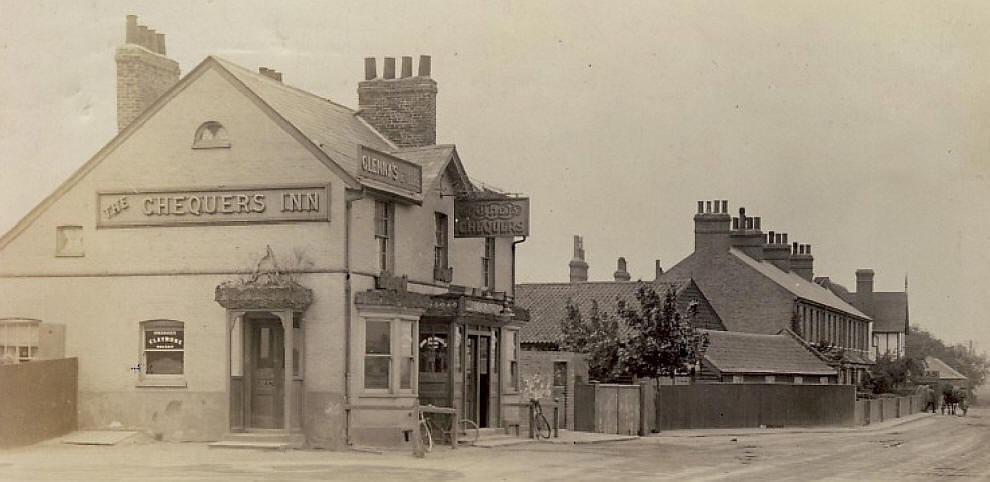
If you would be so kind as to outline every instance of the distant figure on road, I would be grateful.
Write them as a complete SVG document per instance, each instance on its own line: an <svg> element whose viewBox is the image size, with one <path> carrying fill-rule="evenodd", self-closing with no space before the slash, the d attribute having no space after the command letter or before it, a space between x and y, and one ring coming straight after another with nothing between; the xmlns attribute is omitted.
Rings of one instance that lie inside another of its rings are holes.
<svg viewBox="0 0 990 482"><path fill-rule="evenodd" d="M936 413L937 407L937 400L935 391L930 387L925 387L925 396L926 404L924 412L928 412L930 406L931 413Z"/></svg>

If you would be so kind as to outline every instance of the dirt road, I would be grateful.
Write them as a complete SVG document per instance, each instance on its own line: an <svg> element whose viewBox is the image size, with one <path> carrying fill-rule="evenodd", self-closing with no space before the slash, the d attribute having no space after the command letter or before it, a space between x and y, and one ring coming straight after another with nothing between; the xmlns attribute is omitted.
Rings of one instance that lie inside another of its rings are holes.
<svg viewBox="0 0 990 482"><path fill-rule="evenodd" d="M72 446L50 443L0 452L0 480L29 481L79 480L84 481L147 480L205 481L210 480L252 481L257 480L361 480L441 481L446 480L795 480L966 480L990 480L990 409L972 409L967 417L933 416L888 429L833 433L783 433L758 435L691 437L659 436L624 442L590 445L531 444L497 449L465 448L454 451L439 449L422 460L405 453L372 454L351 452L300 451L274 452L207 448L202 444L176 444L142 441L112 447Z"/></svg>

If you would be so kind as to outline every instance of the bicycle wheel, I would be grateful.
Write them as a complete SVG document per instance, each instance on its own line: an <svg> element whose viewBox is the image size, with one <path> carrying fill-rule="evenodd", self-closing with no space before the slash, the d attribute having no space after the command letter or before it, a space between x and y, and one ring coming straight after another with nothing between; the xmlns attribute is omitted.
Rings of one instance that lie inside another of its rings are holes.
<svg viewBox="0 0 990 482"><path fill-rule="evenodd" d="M418 427L420 440L424 451L428 453L432 451L433 445L433 440L429 424L425 420L421 420Z"/></svg>
<svg viewBox="0 0 990 482"><path fill-rule="evenodd" d="M462 442L472 444L478 440L480 431L478 426L474 421L467 419L461 419L458 424L459 428L458 437L459 442Z"/></svg>
<svg viewBox="0 0 990 482"><path fill-rule="evenodd" d="M536 421L535 432L537 439L549 439L551 436L551 428L549 423L546 418L541 412L536 415Z"/></svg>

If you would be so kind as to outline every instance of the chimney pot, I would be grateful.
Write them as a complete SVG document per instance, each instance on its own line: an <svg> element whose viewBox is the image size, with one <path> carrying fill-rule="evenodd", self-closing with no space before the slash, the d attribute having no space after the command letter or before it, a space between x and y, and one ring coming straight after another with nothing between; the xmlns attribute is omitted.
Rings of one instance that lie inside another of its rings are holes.
<svg viewBox="0 0 990 482"><path fill-rule="evenodd" d="M125 43L130 44L136 44L138 40L137 25L137 15L127 15L126 18Z"/></svg>
<svg viewBox="0 0 990 482"><path fill-rule="evenodd" d="M427 55L420 55L418 76L423 77L431 77L431 56Z"/></svg>
<svg viewBox="0 0 990 482"><path fill-rule="evenodd" d="M704 211L704 202L702 201L698 201L698 209L697 214L702 214Z"/></svg>
<svg viewBox="0 0 990 482"><path fill-rule="evenodd" d="M722 212L726 214L728 214L728 201L726 200L722 200Z"/></svg>
<svg viewBox="0 0 990 482"><path fill-rule="evenodd" d="M712 213L712 201L706 201L706 213Z"/></svg>
<svg viewBox="0 0 990 482"><path fill-rule="evenodd" d="M376 60L374 57L366 57L365 60L365 80L372 80L377 77Z"/></svg>
<svg viewBox="0 0 990 482"><path fill-rule="evenodd" d="M383 76L384 79L395 79L395 58L391 57L384 57Z"/></svg>
<svg viewBox="0 0 990 482"><path fill-rule="evenodd" d="M739 210L739 216L740 220L744 220L746 217L745 213L745 209L744 207L740 207Z"/></svg>
<svg viewBox="0 0 990 482"><path fill-rule="evenodd" d="M737 217L733 217L732 220L732 229L734 230L738 230L739 228L739 218Z"/></svg>
<svg viewBox="0 0 990 482"><path fill-rule="evenodd" d="M754 220L752 217L749 217L745 218L745 229L749 230L753 229L754 224Z"/></svg>
<svg viewBox="0 0 990 482"><path fill-rule="evenodd" d="M781 244L788 244L788 237L787 233L783 233L782 235L782 239Z"/></svg>
<svg viewBox="0 0 990 482"><path fill-rule="evenodd" d="M754 220L754 229L759 230L761 229L761 217L755 217Z"/></svg>
<svg viewBox="0 0 990 482"><path fill-rule="evenodd" d="M775 237L776 235L774 231L769 231L767 236L768 242L767 240L767 244L774 244L775 242Z"/></svg>
<svg viewBox="0 0 990 482"><path fill-rule="evenodd" d="M806 253L810 255L811 253L811 245L809 244L807 245L806 246Z"/></svg>
<svg viewBox="0 0 990 482"><path fill-rule="evenodd" d="M799 243L795 242L792 245L792 254L797 254L798 252L798 244Z"/></svg>
<svg viewBox="0 0 990 482"><path fill-rule="evenodd" d="M401 73L401 77L403 78L412 77L412 56L402 56Z"/></svg>
<svg viewBox="0 0 990 482"><path fill-rule="evenodd" d="M157 46L158 48L157 53L162 55L166 55L166 51L165 34L161 33L156 33Z"/></svg>
<svg viewBox="0 0 990 482"><path fill-rule="evenodd" d="M663 272L661 262L658 258L656 261L655 259L655 280L657 280L662 276Z"/></svg>

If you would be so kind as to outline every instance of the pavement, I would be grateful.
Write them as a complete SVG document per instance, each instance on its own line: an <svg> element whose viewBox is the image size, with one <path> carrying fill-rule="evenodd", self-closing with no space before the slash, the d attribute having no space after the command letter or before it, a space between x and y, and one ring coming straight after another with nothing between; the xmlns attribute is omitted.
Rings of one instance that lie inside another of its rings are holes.
<svg viewBox="0 0 990 482"><path fill-rule="evenodd" d="M830 427L688 431L667 432L620 442L572 443L603 440L605 435L563 431L556 442L529 443L495 449L438 447L423 458L416 458L408 451L363 452L307 450L276 451L210 448L205 443L173 443L156 441L140 434L112 446L70 445L54 440L16 449L0 450L0 481L155 481L366 480L441 481L445 480L554 481L642 480L701 481L724 480L928 481L946 478L961 481L990 481L990 409L972 409L967 417L921 414L858 428Z"/></svg>
<svg viewBox="0 0 990 482"><path fill-rule="evenodd" d="M694 429L672 430L651 434L650 437L688 438L693 437L742 436L788 434L847 433L879 431L888 429L930 417L936 416L936 414L928 413L917 413L911 415L862 426L812 426L773 428L738 428L716 429Z"/></svg>

